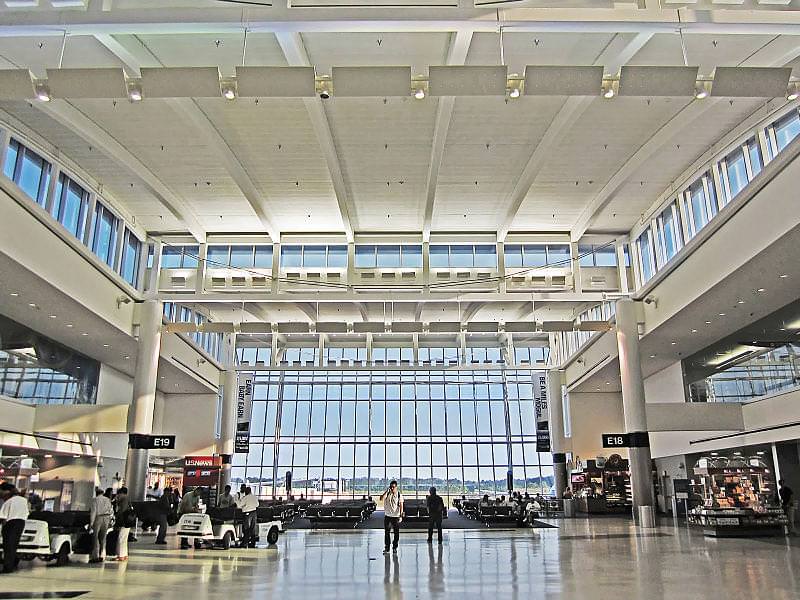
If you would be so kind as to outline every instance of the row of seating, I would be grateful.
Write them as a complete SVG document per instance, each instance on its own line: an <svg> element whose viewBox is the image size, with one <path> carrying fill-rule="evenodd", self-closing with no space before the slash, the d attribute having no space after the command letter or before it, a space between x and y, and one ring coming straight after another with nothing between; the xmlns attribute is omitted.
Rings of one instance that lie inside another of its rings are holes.
<svg viewBox="0 0 800 600"><path fill-rule="evenodd" d="M369 518L374 511L376 507L375 503L370 500L333 500L326 504L313 504L308 506L305 511L306 516L312 523L316 524L330 522L351 522L355 525Z"/></svg>
<svg viewBox="0 0 800 600"><path fill-rule="evenodd" d="M404 519L411 522L422 521L428 521L430 514L426 499L409 499L404 501ZM443 513L443 518L447 518L447 512L446 509Z"/></svg>

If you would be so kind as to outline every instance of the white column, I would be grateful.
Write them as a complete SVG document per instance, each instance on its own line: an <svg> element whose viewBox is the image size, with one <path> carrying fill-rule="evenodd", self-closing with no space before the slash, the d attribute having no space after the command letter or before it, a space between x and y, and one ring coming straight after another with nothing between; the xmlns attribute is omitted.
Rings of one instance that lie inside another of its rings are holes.
<svg viewBox="0 0 800 600"><path fill-rule="evenodd" d="M641 365L636 307L634 301L628 298L622 298L616 301L616 323L625 428L625 432L631 434L638 445L629 449L630 467L634 509L643 506L654 506L653 497L651 458L648 438L645 397Z"/></svg>
<svg viewBox="0 0 800 600"><path fill-rule="evenodd" d="M220 484L222 488L230 483L232 458L234 451L234 446L237 418L237 402L238 380L237 373L235 369L235 334L230 334L227 341L228 353L225 364L226 368L223 374L223 397L221 413L221 434L217 446L217 453L221 456L222 462L221 480Z"/></svg>
<svg viewBox="0 0 800 600"><path fill-rule="evenodd" d="M547 391L549 415L548 419L549 425L551 450L553 458L555 494L557 498L562 498L565 490L568 485L568 477L566 465L566 453L568 449L564 433L564 421L562 397L562 387L563 371L552 369L548 372Z"/></svg>
<svg viewBox="0 0 800 600"><path fill-rule="evenodd" d="M153 418L158 377L158 365L161 343L162 303L157 300L147 300L140 306L139 338L133 385L133 396L128 415L128 433L152 435ZM129 448L127 457L125 481L129 490L129 496L132 501L144 501L149 457L149 450Z"/></svg>

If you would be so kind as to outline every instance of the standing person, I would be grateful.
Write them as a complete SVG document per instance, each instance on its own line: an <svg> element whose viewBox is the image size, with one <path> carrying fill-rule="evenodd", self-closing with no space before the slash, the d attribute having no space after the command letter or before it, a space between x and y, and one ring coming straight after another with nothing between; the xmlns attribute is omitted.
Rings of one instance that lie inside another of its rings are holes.
<svg viewBox="0 0 800 600"><path fill-rule="evenodd" d="M163 494L163 490L159 486L159 482L157 481L153 484L152 488L148 489L147 494L147 500L158 500Z"/></svg>
<svg viewBox="0 0 800 600"><path fill-rule="evenodd" d="M18 567L17 549L24 529L25 521L29 514L27 501L12 484L4 482L0 486L0 497L4 501L0 509L0 523L2 527L3 573L13 573Z"/></svg>
<svg viewBox="0 0 800 600"><path fill-rule="evenodd" d="M388 554L390 545L390 529L393 530L392 551L396 554L399 542L399 526L402 521L403 507L403 499L398 489L397 480L392 480L387 490L379 496L379 500L383 502L384 506L384 554Z"/></svg>
<svg viewBox="0 0 800 600"><path fill-rule="evenodd" d="M179 516L186 514L199 512L199 495L195 488L185 492L185 494L181 500L178 512ZM190 547L187 537L181 537L180 545L181 549L186 549Z"/></svg>
<svg viewBox="0 0 800 600"><path fill-rule="evenodd" d="M779 496L782 507L787 517L788 523L788 531L792 536L795 532L795 517L794 494L792 489L786 484L785 480L781 479L779 482Z"/></svg>
<svg viewBox="0 0 800 600"><path fill-rule="evenodd" d="M223 494L220 495L217 502L217 506L220 508L228 508L236 505L236 501L234 497L231 493L231 486L226 484Z"/></svg>
<svg viewBox="0 0 800 600"><path fill-rule="evenodd" d="M104 494L103 490L98 488L90 509L90 522L92 529L92 547L90 563L94 563L103 562L103 557L105 553L105 548L106 538L111 521L113 510L111 502Z"/></svg>
<svg viewBox="0 0 800 600"><path fill-rule="evenodd" d="M428 533L427 542L432 544L433 529L436 528L438 536L438 543L441 544L443 540L442 527L442 521L445 510L445 506L442 497L438 496L437 491L435 487L431 487L429 491L429 495L427 499L427 505L429 514L428 521Z"/></svg>
<svg viewBox="0 0 800 600"><path fill-rule="evenodd" d="M251 487L246 487L244 495L237 505L243 514L242 537L240 544L241 548L255 547L256 530L257 522L257 509L259 505L257 498L253 495Z"/></svg>
<svg viewBox="0 0 800 600"><path fill-rule="evenodd" d="M154 544L167 545L166 536L169 524L168 517L173 511L174 498L170 487L165 487L161 496L156 502L158 506L157 513L158 532Z"/></svg>
<svg viewBox="0 0 800 600"><path fill-rule="evenodd" d="M240 503L243 499L246 494L246 491L247 487L245 483L241 484L239 492L236 493L234 497L235 499L235 504L240 507Z"/></svg>
<svg viewBox="0 0 800 600"><path fill-rule="evenodd" d="M136 516L132 509L131 503L128 494L128 490L125 486L118 488L115 500L115 527L117 530L117 556L116 560L123 562L128 560L128 541L131 528L136 523Z"/></svg>

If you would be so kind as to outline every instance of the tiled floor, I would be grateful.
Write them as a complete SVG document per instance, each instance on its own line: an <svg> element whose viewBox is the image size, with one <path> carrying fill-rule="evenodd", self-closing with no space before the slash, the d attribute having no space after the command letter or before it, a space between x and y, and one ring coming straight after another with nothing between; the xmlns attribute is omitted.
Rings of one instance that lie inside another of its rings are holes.
<svg viewBox="0 0 800 600"><path fill-rule="evenodd" d="M56 597L31 594L35 592L85 591L81 599L247 600L256 598L303 599L385 598L403 600L422 598L559 599L743 599L793 600L800 597L800 546L797 539L714 540L666 521L657 530L638 530L624 519L606 519L558 521L559 529L515 530L450 530L442 546L426 544L424 532L404 532L398 556L382 555L382 532L371 530L336 531L294 530L281 537L276 549L179 551L173 538L166 549L142 541L133 545L129 563L82 564L59 568L25 562L19 574L0 577L0 598Z"/></svg>

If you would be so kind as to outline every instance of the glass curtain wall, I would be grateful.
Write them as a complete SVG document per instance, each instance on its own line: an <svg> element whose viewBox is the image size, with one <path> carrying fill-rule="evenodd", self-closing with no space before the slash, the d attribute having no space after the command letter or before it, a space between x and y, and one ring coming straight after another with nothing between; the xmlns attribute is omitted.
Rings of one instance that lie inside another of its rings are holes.
<svg viewBox="0 0 800 600"><path fill-rule="evenodd" d="M540 372L528 370L473 370L341 371L333 370L301 371L256 371L249 454L234 455L232 478L236 484L247 481L261 497L287 496L286 473L292 472L292 495L327 500L380 494L392 479L397 479L406 498L424 497L432 484L445 496L507 494L507 471L512 468L514 491L549 494L553 481L552 455L536 452L536 428L534 404Z"/></svg>

